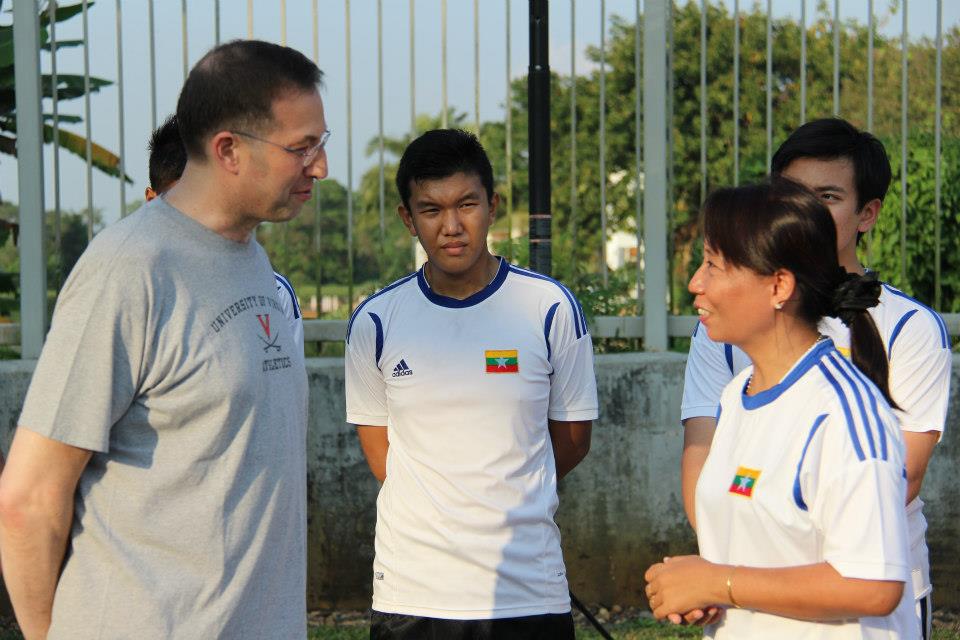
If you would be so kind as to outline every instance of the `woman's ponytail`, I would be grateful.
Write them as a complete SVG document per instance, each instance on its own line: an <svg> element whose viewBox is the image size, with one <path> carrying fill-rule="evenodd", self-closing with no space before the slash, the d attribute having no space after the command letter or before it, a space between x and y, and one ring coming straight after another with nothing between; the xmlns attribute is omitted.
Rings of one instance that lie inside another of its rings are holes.
<svg viewBox="0 0 960 640"><path fill-rule="evenodd" d="M841 268L838 274L838 283L834 292L831 309L828 315L839 318L850 330L851 359L856 367L866 375L879 389L891 407L899 408L891 396L889 389L889 370L888 359L883 343L873 319L868 310L878 304L882 286L874 273L862 275L846 272Z"/></svg>

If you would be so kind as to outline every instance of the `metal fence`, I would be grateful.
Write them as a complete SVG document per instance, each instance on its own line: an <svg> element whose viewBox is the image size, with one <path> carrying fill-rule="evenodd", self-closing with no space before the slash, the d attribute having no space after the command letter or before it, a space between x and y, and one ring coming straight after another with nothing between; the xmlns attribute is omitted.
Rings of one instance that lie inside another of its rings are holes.
<svg viewBox="0 0 960 640"><path fill-rule="evenodd" d="M666 350L671 337L689 337L695 317L670 315L672 288L676 283L671 223L677 210L675 165L677 96L675 61L679 51L674 40L677 15L699 9L698 79L699 194L718 182L710 177L709 91L712 83L707 52L725 39L730 48L732 118L729 145L733 168L726 182L736 184L742 178L742 62L760 55L764 60L765 166L769 166L774 147L779 75L774 72L775 44L773 0L750 11L766 10L766 32L763 50L743 43L744 12L738 0L672 3L667 0L626 0L616 3L622 23L633 23L633 162L626 170L634 184L631 225L636 235L636 315L595 317L593 331L597 338L640 338L647 350ZM49 147L43 145L44 104L48 104L55 132L63 114L57 99L42 99L40 21L46 11L50 39L45 71L57 86L59 52L55 3L21 0L13 2L20 228L20 324L0 325L0 345L20 345L23 358L38 356L48 321L47 281L44 238L45 185L52 186L54 216L60 220L62 188L61 144L56 132ZM343 123L332 125L346 139L344 176L349 305L354 304L356 182L354 83L375 82L354 72L351 19L359 7L376 17L376 43L362 42L376 46L377 200L380 240L384 238L386 213L384 36L383 0L291 1L290 12L310 21L313 60L320 61L321 43L343 36L343 50L326 61L325 67L343 66L344 91L326 99L345 103ZM578 77L578 26L589 11L599 15L599 42L590 74L598 80L598 201L581 201L577 138L584 125L577 119L578 83L570 83L569 148L553 150L569 158L569 231L574 239L584 236L588 216L598 216L600 257L595 265L605 285L609 276L605 253L611 233L608 196L612 170L608 165L608 37L612 23L606 0L554 2L552 18L569 11L569 70L556 60L553 71ZM170 26L175 3L146 0L148 60L131 60L124 56L124 12L134 3L115 0L112 16L105 0L94 9L82 0L83 125L86 142L84 172L88 235L94 231L94 155L91 96L90 25L114 18L119 175L127 174L129 142L124 114L131 108L131 88L124 85L124 65L147 69L151 128L159 124L157 50L158 9L164 13L163 24ZM511 23L526 15L526 2L483 2L482 12L503 15L502 28L481 32L480 0L454 0L457 9L472 8L472 127L481 130L481 95L490 85L481 81L481 70L493 77L481 60L481 46L501 47L507 64L497 84L504 88L504 191L509 236L516 235L513 160L522 150L513 146L515 108L511 100L511 84L518 76L512 65ZM449 125L448 0L409 0L407 25L410 132L417 130L417 81L425 82L417 66L414 43L429 37L440 59L440 76L427 79L440 85L439 102L426 110L439 112L442 126ZM935 253L932 258L935 283L932 303L939 307L942 301L941 242L943 159L943 0L924 2L922 11L935 11L934 186ZM901 280L907 282L910 109L909 2L903 0L899 9L901 50L899 175ZM223 21L245 14L245 37L260 37L257 27L263 19L280 22L279 42L287 44L288 2L281 0L264 11L253 2L209 0L214 44L221 42ZM799 40L799 124L808 118L809 15L811 0L796 0L788 9L797 12ZM842 115L842 74L852 62L841 55L845 25L838 0L833 0L830 24L832 40L832 113ZM864 0L867 6L866 101L866 128L874 129L876 13L873 0ZM204 50L190 50L188 32L200 3L179 2L180 52L165 46L165 55L180 55L183 76ZM307 320L305 334L308 341L343 340L343 321ZM732 33L717 33L710 22L712 10L732 13ZM319 199L315 200L313 249L323 252ZM125 180L117 180L117 210L122 216L130 203ZM960 315L946 315L952 333L960 332ZM458 25L456 47L468 47L462 25ZM52 154L52 175L45 175L44 153ZM438 14L441 22L436 33L432 28ZM61 241L57 223L54 247ZM318 282L317 303L323 309Z"/></svg>

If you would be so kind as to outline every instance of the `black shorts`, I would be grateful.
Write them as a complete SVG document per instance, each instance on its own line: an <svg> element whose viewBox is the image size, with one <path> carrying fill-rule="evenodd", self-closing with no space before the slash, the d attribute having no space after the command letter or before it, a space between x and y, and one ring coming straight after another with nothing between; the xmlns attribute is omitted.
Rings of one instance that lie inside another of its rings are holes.
<svg viewBox="0 0 960 640"><path fill-rule="evenodd" d="M571 613L553 614L486 620L455 620L386 613L373 611L371 617L370 640L571 640L575 639L573 622Z"/></svg>

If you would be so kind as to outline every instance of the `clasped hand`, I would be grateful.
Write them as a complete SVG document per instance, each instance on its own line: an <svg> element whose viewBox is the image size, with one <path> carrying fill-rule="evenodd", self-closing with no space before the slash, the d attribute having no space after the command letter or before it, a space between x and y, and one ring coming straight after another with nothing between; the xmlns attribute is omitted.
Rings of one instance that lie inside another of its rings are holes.
<svg viewBox="0 0 960 640"><path fill-rule="evenodd" d="M666 557L663 562L652 565L645 574L647 585L645 590L653 616L659 620L668 620L674 624L689 624L704 626L716 622L723 616L724 608L719 603L724 601L724 593L718 590L718 585L725 585L722 567L695 555L674 557Z"/></svg>

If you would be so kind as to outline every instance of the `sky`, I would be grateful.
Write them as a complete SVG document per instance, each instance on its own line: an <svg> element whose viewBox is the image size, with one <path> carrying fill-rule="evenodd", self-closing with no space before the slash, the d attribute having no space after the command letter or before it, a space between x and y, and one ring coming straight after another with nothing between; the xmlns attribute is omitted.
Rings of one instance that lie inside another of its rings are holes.
<svg viewBox="0 0 960 640"><path fill-rule="evenodd" d="M324 98L328 126L333 132L328 151L331 178L347 185L351 170L354 188L365 171L376 164L378 157L365 155L366 144L378 134L378 0L252 0L253 37L278 42L284 42L314 58L314 26L318 32L318 64L325 74ZM152 130L148 0L96 0L89 8L90 74L114 81L118 78L118 7L121 27L122 57L123 145L120 139L120 87L116 83L91 97L92 140L125 157L127 174L135 181L121 192L119 181L93 170L92 200L108 222L117 219L123 202L129 204L141 198L147 183L147 141ZM382 0L383 119L385 136L403 136L410 128L410 6L414 6L415 104L418 113L440 114L442 99L442 0ZM528 49L528 3L521 0L479 0L479 114L481 121L503 120L508 72L512 79L526 74ZM637 0L555 0L550 3L550 66L560 74L570 74L572 50L577 73L587 73L595 66L586 59L585 47L600 45L603 10L608 25L613 14L633 21ZM173 111L184 76L184 16L182 0L154 0L157 117L160 122ZM447 0L447 103L474 120L474 1ZM216 42L214 0L186 1L186 61L191 66ZM60 152L61 209L80 210L87 206L86 164L72 154ZM220 0L220 42L248 36L248 0ZM909 35L934 37L936 25L936 0L910 0L907 13ZM900 36L902 1L873 0L880 33ZM16 159L0 155L0 199L18 201ZM58 73L83 74L83 49L79 47L58 51ZM350 7L350 95L352 99L352 165L348 158L346 6ZM841 0L839 17L867 22L868 0ZM45 208L54 208L53 147L45 147ZM82 39L82 18L78 16L57 25L57 40ZM770 0L773 17L799 16L802 0ZM960 23L960 2L943 1L943 30ZM83 98L60 103L59 112L85 116ZM52 56L41 54L41 69L49 74ZM812 21L817 0L806 0L808 21ZM509 6L510 60L507 64L507 17ZM63 126L83 135L84 124ZM571 15L575 16L575 39L571 38ZM740 0L741 9L753 6L752 0ZM0 20L9 25L9 11ZM734 0L719 0L732 8Z"/></svg>

